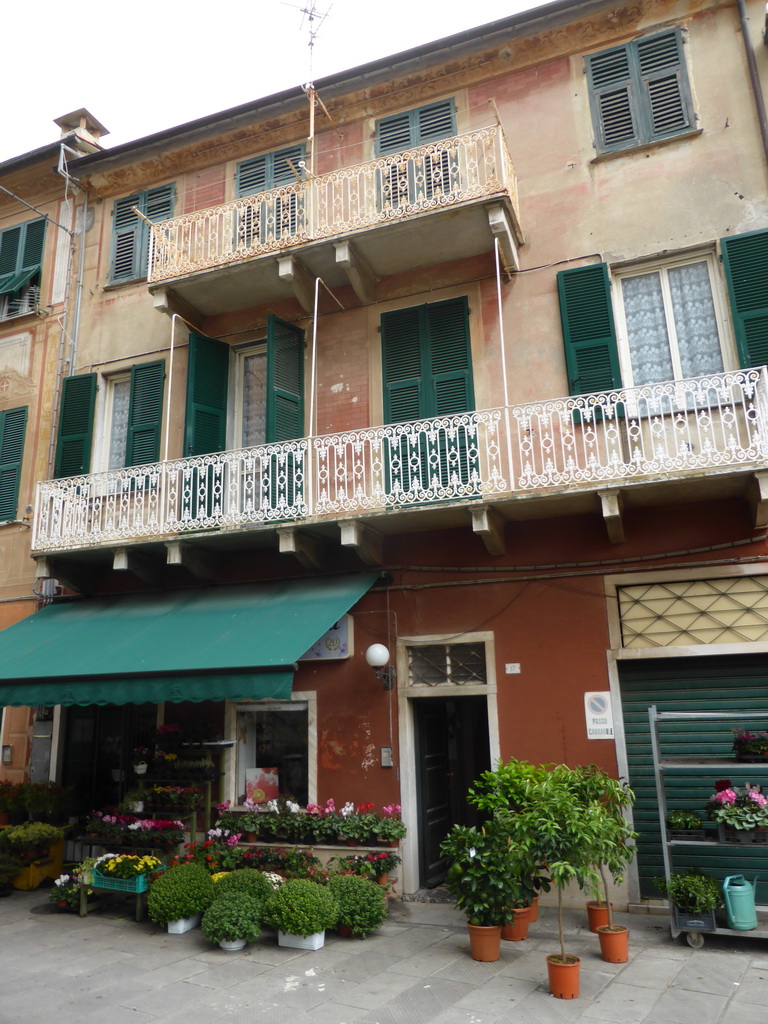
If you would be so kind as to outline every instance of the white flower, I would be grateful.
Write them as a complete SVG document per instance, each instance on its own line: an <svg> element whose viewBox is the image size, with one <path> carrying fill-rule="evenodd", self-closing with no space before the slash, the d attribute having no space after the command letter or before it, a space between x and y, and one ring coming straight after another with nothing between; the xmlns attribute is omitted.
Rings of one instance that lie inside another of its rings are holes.
<svg viewBox="0 0 768 1024"><path fill-rule="evenodd" d="M292 813L297 813L300 809L300 805L289 800L285 802L287 809Z"/></svg>
<svg viewBox="0 0 768 1024"><path fill-rule="evenodd" d="M222 828L211 828L207 834L209 839L212 840L216 838L221 838L222 834Z"/></svg>
<svg viewBox="0 0 768 1024"><path fill-rule="evenodd" d="M272 799L267 802L266 807L266 811L274 813L278 812L278 803L276 799Z"/></svg>
<svg viewBox="0 0 768 1024"><path fill-rule="evenodd" d="M354 813L355 807L352 802L347 802L341 809L340 813L344 818Z"/></svg>
<svg viewBox="0 0 768 1024"><path fill-rule="evenodd" d="M470 859L474 858L476 855L476 848L472 847L469 850L469 855Z"/></svg>
<svg viewBox="0 0 768 1024"><path fill-rule="evenodd" d="M54 884L59 887L66 884L70 881L70 875L63 874L54 880Z"/></svg>

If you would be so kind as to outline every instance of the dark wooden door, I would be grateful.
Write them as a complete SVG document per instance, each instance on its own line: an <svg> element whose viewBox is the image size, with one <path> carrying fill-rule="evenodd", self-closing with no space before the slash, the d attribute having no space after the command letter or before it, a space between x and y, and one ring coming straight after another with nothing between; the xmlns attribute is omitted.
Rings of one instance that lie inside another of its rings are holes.
<svg viewBox="0 0 768 1024"><path fill-rule="evenodd" d="M478 696L451 698L427 698L414 700L419 831L419 887L433 888L444 880L448 865L440 853L440 844L454 823L477 824L477 812L466 803L466 793L473 780L490 767L490 757L486 698Z"/></svg>

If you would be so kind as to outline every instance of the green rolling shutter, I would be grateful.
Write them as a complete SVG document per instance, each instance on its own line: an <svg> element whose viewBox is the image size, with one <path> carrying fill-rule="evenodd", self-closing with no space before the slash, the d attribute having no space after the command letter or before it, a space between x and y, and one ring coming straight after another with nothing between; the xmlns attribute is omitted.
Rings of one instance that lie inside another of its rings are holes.
<svg viewBox="0 0 768 1024"><path fill-rule="evenodd" d="M189 355L187 385L184 452L185 456L196 456L224 450L226 446L226 427L230 347L222 342L194 333L189 336Z"/></svg>
<svg viewBox="0 0 768 1024"><path fill-rule="evenodd" d="M160 361L132 366L131 371L128 434L126 450L126 467L148 464L157 461L159 457L165 371L165 362Z"/></svg>
<svg viewBox="0 0 768 1024"><path fill-rule="evenodd" d="M281 442L304 437L304 414L303 391L304 365L304 331L270 314L267 326L267 401L266 434L268 442Z"/></svg>
<svg viewBox="0 0 768 1024"><path fill-rule="evenodd" d="M7 521L15 519L17 514L18 497L27 415L27 407L0 413L0 521Z"/></svg>
<svg viewBox="0 0 768 1024"><path fill-rule="evenodd" d="M724 268L728 284L729 295L740 364L744 368L768 364L768 231L758 231L721 239L721 248Z"/></svg>
<svg viewBox="0 0 768 1024"><path fill-rule="evenodd" d="M621 380L607 264L598 265L558 272L557 278L562 326L570 395L577 395L609 390L620 387Z"/></svg>
<svg viewBox="0 0 768 1024"><path fill-rule="evenodd" d="M660 826L657 805L648 713L649 706L656 705L658 711L683 711L744 712L744 724L749 723L749 711L765 711L768 688L768 655L745 655L728 657L656 659L620 663L621 695L630 784L637 797L634 813L635 830L640 834L637 842L641 895L648 897L658 896L651 879L663 875ZM748 781L768 785L768 768L755 772L753 766L746 764L716 768L667 772L667 808L695 811L706 823L705 806L716 780L726 776L739 786ZM727 874L742 873L750 878L759 871L758 903L768 902L768 875L764 872L766 847L723 846L677 848L674 858L676 869L698 867L722 880ZM731 757L733 724L716 720L662 724L664 755L698 759Z"/></svg>
<svg viewBox="0 0 768 1024"><path fill-rule="evenodd" d="M63 382L54 472L56 478L78 475L88 473L90 468L95 400L97 388L97 375L93 373L65 378Z"/></svg>

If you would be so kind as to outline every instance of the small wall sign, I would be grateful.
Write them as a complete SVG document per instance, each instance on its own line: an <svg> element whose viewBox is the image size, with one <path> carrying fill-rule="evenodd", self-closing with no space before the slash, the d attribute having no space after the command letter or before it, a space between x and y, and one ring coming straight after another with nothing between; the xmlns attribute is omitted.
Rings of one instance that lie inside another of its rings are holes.
<svg viewBox="0 0 768 1024"><path fill-rule="evenodd" d="M345 615L328 630L298 661L329 660L342 660L350 657L353 649L353 625L351 616Z"/></svg>
<svg viewBox="0 0 768 1024"><path fill-rule="evenodd" d="M614 738L613 716L612 712L611 695L609 691L591 691L584 694L587 738L591 740Z"/></svg>

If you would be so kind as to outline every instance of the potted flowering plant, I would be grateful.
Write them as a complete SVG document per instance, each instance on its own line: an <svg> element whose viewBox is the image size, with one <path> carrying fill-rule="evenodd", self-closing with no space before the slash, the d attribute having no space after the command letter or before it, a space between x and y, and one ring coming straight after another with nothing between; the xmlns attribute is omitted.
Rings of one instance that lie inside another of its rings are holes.
<svg viewBox="0 0 768 1024"><path fill-rule="evenodd" d="M768 732L754 732L741 728L734 731L733 749L737 760L746 761L763 761L768 760Z"/></svg>
<svg viewBox="0 0 768 1024"><path fill-rule="evenodd" d="M724 842L752 843L768 841L768 798L762 793L762 787L746 782L743 787L733 786L729 779L715 781L715 791L708 800L707 809L708 816L718 824L719 841Z"/></svg>
<svg viewBox="0 0 768 1024"><path fill-rule="evenodd" d="M54 884L49 893L49 901L62 909L78 912L80 908L81 898L81 887L84 887L86 896L93 895L94 891L91 887L93 878L93 868L97 860L91 857L84 860L80 863L68 874L63 874L54 880Z"/></svg>
<svg viewBox="0 0 768 1024"><path fill-rule="evenodd" d="M150 855L143 856L126 854L107 853L95 860L92 870L92 884L97 888L117 889L121 891L140 892L145 891L151 874L164 870L163 864L157 857Z"/></svg>
<svg viewBox="0 0 768 1024"><path fill-rule="evenodd" d="M201 929L204 935L209 941L217 943L224 951L236 951L241 949L249 942L253 942L259 937L262 906L261 901L248 893L233 890L221 893L205 911L202 916Z"/></svg>
<svg viewBox="0 0 768 1024"><path fill-rule="evenodd" d="M406 827L400 818L401 808L399 804L393 804L382 807L382 816L377 819L376 832L379 841L388 845L398 846L400 840L406 836Z"/></svg>
<svg viewBox="0 0 768 1024"><path fill-rule="evenodd" d="M51 845L64 837L64 830L42 822L28 822L20 825L10 827L0 831L0 844L13 856L17 857L21 860L31 861L47 855Z"/></svg>
<svg viewBox="0 0 768 1024"><path fill-rule="evenodd" d="M214 900L214 884L208 871L199 864L189 863L172 867L165 871L150 885L147 903L147 908L150 919L156 923L167 926L169 934L182 934L199 924L201 915Z"/></svg>
<svg viewBox="0 0 768 1024"><path fill-rule="evenodd" d="M715 911L723 907L724 901L721 887L715 879L697 870L670 874L669 881L662 877L653 879L654 884L672 902L675 925L682 930L691 931L712 931L716 928Z"/></svg>
<svg viewBox="0 0 768 1024"><path fill-rule="evenodd" d="M339 903L328 887L306 879L294 879L287 882L273 893L264 904L262 921L278 931L278 944L292 948L313 949L322 948L325 930L336 925L339 914Z"/></svg>
<svg viewBox="0 0 768 1024"><path fill-rule="evenodd" d="M364 938L379 927L388 917L388 906L383 890L370 880L356 875L340 874L330 876L328 887L339 903L339 915L336 929L343 935Z"/></svg>
<svg viewBox="0 0 768 1024"><path fill-rule="evenodd" d="M692 811L678 809L670 811L666 816L667 836L669 840L678 839L703 839L705 835L700 816Z"/></svg>
<svg viewBox="0 0 768 1024"><path fill-rule="evenodd" d="M369 803L357 807L351 802L347 802L341 809L339 813L341 818L337 830L337 837L353 845L366 845L373 842L378 834L379 818L373 811L375 804Z"/></svg>
<svg viewBox="0 0 768 1024"><path fill-rule="evenodd" d="M382 851L377 853L355 854L338 858L336 862L340 873L351 873L382 882L390 872L394 870L400 862L399 856L392 851Z"/></svg>

